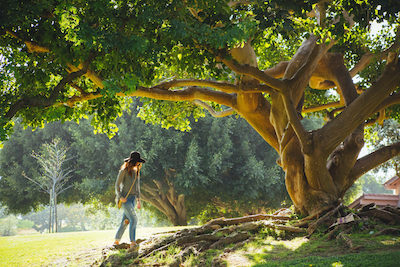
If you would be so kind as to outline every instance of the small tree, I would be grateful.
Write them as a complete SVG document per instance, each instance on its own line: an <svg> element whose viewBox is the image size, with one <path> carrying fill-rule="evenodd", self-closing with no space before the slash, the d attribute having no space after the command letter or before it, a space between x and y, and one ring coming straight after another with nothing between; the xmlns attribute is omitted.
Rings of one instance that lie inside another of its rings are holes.
<svg viewBox="0 0 400 267"><path fill-rule="evenodd" d="M32 178L28 177L24 172L22 174L25 178L37 185L41 191L49 194L49 232L58 232L57 215L57 196L72 186L72 185L66 186L71 177L72 169L64 169L63 164L72 158L67 158L67 154L68 148L61 145L59 139L54 139L51 143L42 145L42 152L39 154L32 151L32 156L37 160L42 170L42 175Z"/></svg>

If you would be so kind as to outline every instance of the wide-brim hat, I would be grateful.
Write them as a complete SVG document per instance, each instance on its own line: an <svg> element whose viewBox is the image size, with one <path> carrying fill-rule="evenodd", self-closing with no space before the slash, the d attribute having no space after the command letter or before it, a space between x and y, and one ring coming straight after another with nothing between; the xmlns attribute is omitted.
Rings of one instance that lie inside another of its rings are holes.
<svg viewBox="0 0 400 267"><path fill-rule="evenodd" d="M141 157L140 153L136 151L132 151L134 152L131 152L130 157L123 160L126 162L129 162L135 164L138 162L144 163L147 162L143 159Z"/></svg>

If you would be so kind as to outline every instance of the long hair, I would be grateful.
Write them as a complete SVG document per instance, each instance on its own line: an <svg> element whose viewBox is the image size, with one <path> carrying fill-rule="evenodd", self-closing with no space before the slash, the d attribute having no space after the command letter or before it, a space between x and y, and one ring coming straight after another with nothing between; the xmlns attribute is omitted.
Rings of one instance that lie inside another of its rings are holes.
<svg viewBox="0 0 400 267"><path fill-rule="evenodd" d="M121 166L120 170L124 170L125 169L128 171L129 175L132 175L134 170L135 165L130 162L124 162Z"/></svg>

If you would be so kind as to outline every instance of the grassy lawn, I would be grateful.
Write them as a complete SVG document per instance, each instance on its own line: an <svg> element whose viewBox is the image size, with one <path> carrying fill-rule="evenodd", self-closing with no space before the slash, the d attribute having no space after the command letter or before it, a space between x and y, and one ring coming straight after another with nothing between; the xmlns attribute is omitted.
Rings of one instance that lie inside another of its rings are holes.
<svg viewBox="0 0 400 267"><path fill-rule="evenodd" d="M381 267L392 266L400 266L400 237L386 236L373 237L367 233L350 235L355 246L361 247L354 251L349 250L342 241L334 240L327 240L326 236L319 236L308 239L304 237L298 237L288 240L281 240L260 232L254 239L243 246L230 252L226 249L210 250L198 257L191 256L186 262L184 266L211 266L214 258L224 255L222 259L229 267L238 266L255 266L259 267L282 266L332 266L336 267L345 266L377 266ZM88 266L101 256L102 248L112 245L115 229L106 231L74 232L67 233L22 235L10 237L0 237L0 266ZM172 262L181 249L177 247L171 247L167 252L157 254L147 259L148 263L154 263L167 264ZM180 229L176 227L166 227L164 228L140 228L137 233L139 238L146 238L155 233L165 232ZM126 232L121 242L128 242L128 237ZM121 257L126 252L121 251Z"/></svg>
<svg viewBox="0 0 400 267"><path fill-rule="evenodd" d="M51 265L58 266L86 266L101 256L101 249L112 244L116 230L107 230L105 231L71 232L65 233L25 235L6 237L0 237L0 266L47 266ZM161 227L159 228L139 228L137 231L137 238L146 238L155 233L164 232L179 229L174 227ZM128 231L126 231L121 242L129 242L128 237Z"/></svg>
<svg viewBox="0 0 400 267"><path fill-rule="evenodd" d="M346 247L342 241L334 240L327 240L325 236L309 239L301 237L295 238L291 240L277 240L271 237L259 238L245 245L241 250L236 253L234 261L230 262L229 256L225 261L230 265L234 266L238 256L242 257L242 261L247 263L247 266L267 267L274 266L352 266L377 266L381 267L392 266L399 266L400 258L400 237L386 236L372 237L367 234L355 234L350 236L355 246L360 246L359 249L352 251Z"/></svg>
<svg viewBox="0 0 400 267"><path fill-rule="evenodd" d="M312 266L325 267L341 267L346 266L351 267L355 266L364 267L389 267L400 266L400 237L386 236L373 237L368 234L352 234L351 238L355 246L360 246L357 250L349 250L341 240L327 240L326 236L313 237L310 239L303 237L299 237L288 240L282 240L270 236L266 236L261 234L237 250L231 244L226 248L209 250L197 257L192 256L184 262L183 266L214 266L214 260L218 258L229 267L242 267L246 266L265 267L308 267ZM167 252L161 252L144 260L144 265L156 262L163 265L167 265L172 262L181 249L176 247L171 247Z"/></svg>

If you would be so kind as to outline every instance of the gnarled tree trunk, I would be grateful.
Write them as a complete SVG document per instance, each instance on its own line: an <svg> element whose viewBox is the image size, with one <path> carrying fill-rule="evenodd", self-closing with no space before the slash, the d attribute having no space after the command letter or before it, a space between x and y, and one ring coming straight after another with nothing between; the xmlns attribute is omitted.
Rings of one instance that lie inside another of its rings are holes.
<svg viewBox="0 0 400 267"><path fill-rule="evenodd" d="M231 50L231 55L237 62L225 60L226 64L238 73L248 74L242 76L239 82L244 87L249 88L249 84L254 84L254 92L247 91L237 94L233 108L251 124L270 145L274 147L279 154L278 164L282 167L286 174L285 179L287 190L298 212L305 214L312 214L331 206L337 205L347 190L362 174L392 157L400 152L400 143L382 149L361 159L357 159L360 151L364 144L363 135L364 123L379 107L380 103L377 99L385 99L390 93L394 91L400 82L399 67L397 60L388 63L384 73L375 85L359 96L353 83L350 73L344 65L343 55L336 53L328 53L329 45L317 44L317 37L311 36L301 46L290 62L284 62L272 69L263 72L271 77L280 79L270 81L270 92L271 102L266 101L263 95L257 91L262 74L258 71L255 55L250 44ZM345 107L341 114L320 129L310 132L306 131L301 124L302 99L306 88L310 84L324 90L336 86L341 97L341 104Z"/></svg>
<svg viewBox="0 0 400 267"><path fill-rule="evenodd" d="M142 189L141 196L143 200L151 204L164 214L165 214L170 221L176 226L187 226L187 217L185 204L184 199L185 198L183 194L177 194L173 185L168 178L171 175L169 171L165 171L165 175L162 179L158 180L154 180L147 182L142 185Z"/></svg>

